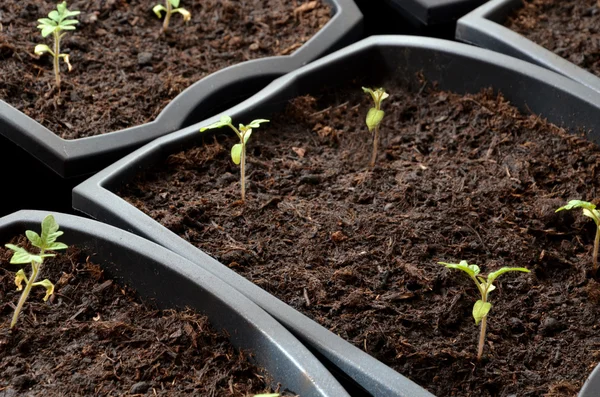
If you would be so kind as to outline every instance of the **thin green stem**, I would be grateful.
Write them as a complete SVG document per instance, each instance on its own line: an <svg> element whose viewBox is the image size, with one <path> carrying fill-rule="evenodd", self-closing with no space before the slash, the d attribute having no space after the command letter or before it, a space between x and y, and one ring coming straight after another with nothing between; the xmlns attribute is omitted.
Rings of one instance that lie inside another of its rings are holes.
<svg viewBox="0 0 600 397"><path fill-rule="evenodd" d="M165 0L165 4L166 12L165 18L163 24L163 32L166 32L168 29L172 12L172 8L171 4L169 0Z"/></svg>
<svg viewBox="0 0 600 397"><path fill-rule="evenodd" d="M593 260L593 272L594 276L596 275L598 267L598 254L600 243L600 227L597 227L595 239L594 243Z"/></svg>
<svg viewBox="0 0 600 397"><path fill-rule="evenodd" d="M60 74L60 66L59 62L60 48L60 37L59 32L55 30L53 33L54 37L54 69L55 79L56 85L58 90L60 90L61 81Z"/></svg>
<svg viewBox="0 0 600 397"><path fill-rule="evenodd" d="M483 353L485 338L486 334L487 316L487 315L482 319L481 323L481 327L479 340L478 351L477 360L481 360Z"/></svg>
<svg viewBox="0 0 600 397"><path fill-rule="evenodd" d="M370 163L370 167L373 168L375 165L376 160L377 156L379 137L379 126L376 126L374 131L373 146L372 155Z"/></svg>
<svg viewBox="0 0 600 397"><path fill-rule="evenodd" d="M241 160L240 164L241 180L241 191L242 201L245 202L245 171L246 151L246 147L242 139L242 145Z"/></svg>
<svg viewBox="0 0 600 397"><path fill-rule="evenodd" d="M20 298L17 306L13 315L11 323L10 328L12 328L17 324L18 317L23 307L38 276L41 265L34 262L32 262L32 273Z"/></svg>

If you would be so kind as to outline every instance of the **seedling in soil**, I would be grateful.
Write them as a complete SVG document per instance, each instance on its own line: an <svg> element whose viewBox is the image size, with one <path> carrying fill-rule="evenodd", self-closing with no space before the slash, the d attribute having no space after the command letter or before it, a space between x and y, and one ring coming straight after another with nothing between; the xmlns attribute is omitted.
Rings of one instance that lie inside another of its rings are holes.
<svg viewBox="0 0 600 397"><path fill-rule="evenodd" d="M564 206L557 209L555 212L558 212L564 210L571 210L577 208L582 208L583 215L593 219L596 225L596 233L594 242L593 255L593 272L594 276L597 272L598 266L598 254L600 242L600 212L596 209L596 205L589 202L578 200L570 200L567 205Z"/></svg>
<svg viewBox="0 0 600 397"><path fill-rule="evenodd" d="M370 168L374 167L377 155L379 138L379 126L384 116L384 111L381 110L381 104L385 99L389 97L389 94L382 88L373 89L362 87L363 91L371 96L375 105L375 107L370 108L366 117L366 122L369 132L373 133L373 146L372 157L370 163Z"/></svg>
<svg viewBox="0 0 600 397"><path fill-rule="evenodd" d="M252 133L252 128L259 128L260 124L263 123L269 122L269 120L261 119L254 120L248 125L239 124L239 129L233 125L231 117L225 115L220 117L220 121L214 123L208 126L201 128L200 133L210 129L220 128L228 125L236 134L240 140L240 143L234 145L231 150L231 158L236 165L240 165L241 183L241 191L242 201L245 201L245 169L246 149L246 145Z"/></svg>
<svg viewBox="0 0 600 397"><path fill-rule="evenodd" d="M68 54L60 54L60 42L66 33L65 31L71 31L76 29L75 25L79 23L77 20L69 18L80 14L80 11L68 11L66 1L64 1L57 5L57 9L52 11L48 14L48 18L44 18L37 20L40 24L36 27L41 30L41 34L45 38L52 34L54 41L52 50L48 45L43 44L39 44L35 47L34 51L36 55L42 55L46 53L52 55L53 59L54 71L56 86L59 90L61 81L60 76L60 69L59 60L62 58L67 65L69 71L72 70Z"/></svg>
<svg viewBox="0 0 600 397"><path fill-rule="evenodd" d="M529 270L525 268L516 268L504 267L496 271L491 273L487 276L487 280L482 276L479 275L481 269L476 265L469 265L466 261L462 261L458 264L439 262L437 263L444 265L448 268L461 270L468 274L470 278L474 281L481 295L481 299L476 302L473 308L473 315L476 325L481 324L481 328L478 349L477 359L480 360L482 356L484 347L486 328L487 316L492 306L488 301L488 294L496 288L493 284L496 279L501 275L508 272L516 271L529 273Z"/></svg>
<svg viewBox="0 0 600 397"><path fill-rule="evenodd" d="M165 0L165 5L158 4L153 7L153 12L160 18L162 17L161 12L165 12L165 17L163 23L163 32L167 31L169 26L171 15L175 13L180 13L182 16L185 23L191 19L191 13L183 8L179 8L180 0Z"/></svg>
<svg viewBox="0 0 600 397"><path fill-rule="evenodd" d="M32 271L29 277L26 276L24 269L20 269L16 274L15 281L18 290L23 290L11 322L10 328L13 328L33 286L41 286L46 288L46 294L43 300L46 301L54 293L54 285L47 278L42 281L36 282L38 276L45 258L56 256L54 253L47 253L47 251L65 250L68 246L55 240L64 233L59 230L59 226L52 215L48 215L43 220L41 226L41 236L30 230L25 231L26 236L33 246L38 248L39 252L35 254L29 252L24 248L11 244L6 244L7 248L11 249L14 253L10 261L11 264L25 264L30 263L32 267ZM23 281L26 283L24 291L22 286Z"/></svg>

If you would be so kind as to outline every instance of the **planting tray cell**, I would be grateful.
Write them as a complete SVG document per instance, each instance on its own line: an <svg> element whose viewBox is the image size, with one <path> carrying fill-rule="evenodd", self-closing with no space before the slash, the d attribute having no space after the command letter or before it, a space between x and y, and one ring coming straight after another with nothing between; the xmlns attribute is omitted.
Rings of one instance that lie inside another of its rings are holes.
<svg viewBox="0 0 600 397"><path fill-rule="evenodd" d="M76 185L89 176L151 140L211 116L237 103L255 93L273 80L359 38L362 31L362 16L353 0L322 0L331 10L331 18L316 34L302 45L291 48L282 55L260 58L231 65L208 75L190 86L165 105L156 118L149 122L98 135L93 130L85 137L77 139L64 139L0 98L0 139L2 143L2 164L4 168L11 168L19 179L31 179L34 174L41 190L53 189L53 196L46 197L45 207L68 212L70 191ZM14 188L10 196L16 201L6 207L3 215L20 208L41 208L35 194L25 194ZM152 65L145 65L144 55L139 48L134 48L136 54L131 55L131 63L137 68L148 68ZM97 28L93 13L82 14L81 29ZM86 57L89 53L81 49L83 45L75 38L67 40L65 46L81 52ZM33 11L28 8L26 13L34 20L42 17L41 10ZM88 115L93 120L103 117L113 117L111 111L104 114ZM175 34L185 26L178 20L173 20ZM68 100L77 100L76 96L71 96L55 106L68 106ZM4 23L15 16L7 10L4 14ZM136 24L130 20L124 31L132 30ZM9 55L15 51L9 43L6 47ZM65 72L63 85L69 86L68 76ZM290 18L302 18L301 11ZM71 60L76 69L77 65L72 53ZM158 20L150 19L159 28ZM51 74L51 70L45 70L45 75ZM153 59L157 62L159 58L155 55ZM95 63L89 59L86 64ZM41 67L48 67L46 62Z"/></svg>
<svg viewBox="0 0 600 397"><path fill-rule="evenodd" d="M503 25L513 13L523 7L523 0L491 0L463 17L457 22L456 33L457 40L518 58L541 66L559 73L596 91L600 91L600 78L593 74ZM590 7L590 12L594 12L594 6Z"/></svg>
<svg viewBox="0 0 600 397"><path fill-rule="evenodd" d="M252 361L266 370L276 383L280 382L287 389L302 396L328 397L349 396L331 375L303 345L271 317L256 305L214 276L174 253L144 239L108 225L71 215L53 214L64 234L58 240L80 249L89 255L89 262L100 266L106 274L128 288L133 288L141 298L164 309L176 308L181 309L191 308L208 317L212 327L225 332L234 346L247 352ZM0 240L7 242L29 230L39 231L41 222L48 212L23 210L0 218ZM85 321L106 321L106 330L121 321L121 334L128 334L129 313L122 313L121 320L101 318L82 309L74 314L71 320L83 324L81 330L85 330ZM53 305L60 304L60 299L68 299L69 291L74 294L68 280L53 280L56 286L57 299L51 299ZM32 293L20 315L16 330L35 320L27 309L28 305L38 304L36 294ZM25 365L26 369L18 374L34 382L36 376L50 376L46 374L36 374L36 369ZM59 338L66 338L70 334L77 338L79 328L65 323L64 334ZM139 367L140 375L149 385L152 379L146 376L152 372ZM112 284L105 282L94 288L98 294ZM83 369L80 376L73 376L74 381L87 378ZM99 304L101 298L87 297L93 301L90 305ZM143 339L124 342L143 344L147 342ZM123 368L127 366L128 357L121 357L122 362ZM55 351L54 354L71 354L71 351ZM12 316L12 310L4 310L3 315ZM49 320L39 315L38 319L41 323ZM8 327L10 316L2 321ZM157 362L168 349L156 357ZM22 388L24 382L12 384ZM94 271L82 269L85 274ZM72 349L81 349L86 347L78 346ZM129 357L133 361L141 357ZM178 368L174 362L170 368Z"/></svg>
<svg viewBox="0 0 600 397"><path fill-rule="evenodd" d="M512 131L510 124L535 126L544 119L565 128L551 127L560 139L568 141L570 136L566 131L585 133L587 138L598 144L600 137L595 126L600 125L600 94L560 75L534 65L504 55L454 42L416 37L392 36L375 36L348 47L276 80L262 91L226 112L236 122L246 122L258 118L270 118L290 105L292 100L307 104L311 117L317 117L330 110L312 111L310 95L320 98L330 94L336 96L336 87L351 85L353 90L361 94L360 85L376 86L390 80L412 87L420 95L430 89L451 91L458 94L439 93L437 102L409 107L404 111L386 109L385 101L382 108L402 120L408 120L433 108L453 95L469 94L458 100L481 108L481 117L492 117L495 107L515 106L514 112L532 113L537 116L520 115L506 118L498 125L492 124L482 129L464 130L475 136L487 136L492 142L481 147L475 143L468 153L457 154L452 158L476 157L494 153L498 144L504 144L502 134ZM235 269L253 263L254 254L261 255L263 247L252 247L240 257L228 260L220 253L225 266L115 194L127 185L136 190L135 177L143 169L154 170L170 155L169 162L183 162L192 169L196 166L180 156L181 151L198 147L196 161L201 164L214 162L204 157L213 155L221 143L213 141L213 135L199 133L199 128L217 121L217 116L152 142L99 173L73 190L73 205L75 209L92 217L136 233L172 250L212 273L251 299L289 329L316 354L350 391L358 395L418 397L432 395L400 374L404 370L399 367L397 372L363 351L365 347L362 343L350 344L335 334L347 331L339 328L332 332L292 307L301 308L305 301L319 302L319 298L314 296L303 297L301 288L293 302L284 303L268 292L275 285L296 286L294 282L276 272L266 275L252 275L263 288L236 273ZM426 176L435 174L425 160L429 152L441 153L454 147L451 142L430 146L438 134L450 134L453 127L430 129L452 116L446 114L425 125L415 121L409 129L410 133L386 138L388 150L381 148L374 174L378 175L392 163L399 167L406 162L416 166L413 173L399 175L394 183L400 183L411 177L406 189L428 181ZM250 199L254 204L258 199L264 206L265 215L272 206L293 205L294 197L317 195L326 187L303 187L288 200L287 192L268 200L263 189L250 184ZM223 231L223 245L234 246L249 237L232 235L236 231L228 227L244 224L243 207L237 202L240 213L215 225L208 223L205 229ZM250 162L255 179L264 174L265 158L272 156L258 141L268 126L262 126L252 134L255 144ZM197 200L198 210L186 209L183 226L175 231L182 233L197 222L207 222L204 206L210 206L210 199L206 196L186 200ZM437 276L445 270L433 267L437 261L451 259L446 257L438 258L434 251L419 244L419 251L428 256L425 264L418 261L406 266L404 272L419 274L419 266L435 269ZM158 195L163 202L165 212L161 221L166 223L184 209L169 198L171 192L167 189ZM288 137L290 149L282 162L292 167L303 155L311 156L310 151L303 152L294 139ZM231 175L211 175L212 181L200 183L193 178L177 180L173 184L195 186L200 192L206 183L235 183L226 179ZM345 138L361 140L358 132L365 129L361 115L359 127L343 131L328 144L335 148L342 144ZM403 231L389 231L389 249L412 250L403 236L409 230ZM517 178L523 167L515 159L501 159L506 165L499 174L504 178ZM353 236L349 229L340 233L331 233L330 242L342 244L350 237L361 241L370 238L361 234ZM326 123L307 129L315 134L315 140L323 139L337 127ZM380 199L348 190L348 199L359 205ZM476 233L466 226L458 234L471 233L473 240L462 249L479 246L483 229ZM293 222L309 223L304 227L315 227L315 221L305 209L297 209L299 218ZM469 329L468 340L477 338L468 306L465 302L463 307ZM335 108L354 120L354 112L366 111L368 104L358 110L353 107L346 109L344 103ZM341 271L331 276L331 281L342 280L352 283L354 273ZM379 299L393 299L399 302L412 297L414 290L395 294L393 298L384 294ZM552 328L553 321L538 320L542 332L559 332L560 327ZM343 229L353 217L340 209L340 220L336 225ZM426 200L422 197L424 201L422 210L428 213L435 210L437 199ZM394 149L408 143L416 145L408 154L394 154ZM353 186L355 190L369 178L370 172L362 172ZM430 372L428 388L435 390L443 390L444 385L436 384ZM534 283L535 278L510 279L506 283ZM449 290L456 287L450 273L443 273ZM370 255L372 269L386 254ZM319 178L312 175L302 175L305 184L309 185ZM450 310L451 299L449 291L446 299L438 304ZM323 254L327 257L342 253L334 244L331 251ZM423 156L423 162L418 164L410 160L411 156ZM237 197L235 188L227 194L233 203ZM397 223L409 215L401 210L397 215ZM357 152L356 148L337 155L350 156ZM463 354L472 354L472 345L465 346ZM388 208L384 202L379 202L383 211L394 207L394 203ZM357 252L354 261L363 261L361 252ZM509 294L511 287L504 284L503 294ZM591 144L578 137L581 147ZM397 200L413 196L408 191ZM540 277L545 274L539 267L535 273ZM390 356L412 355L402 351ZM167 213L170 206L176 209L174 215ZM394 314L392 318L402 318L401 311ZM278 134L271 135L265 131L266 136L278 139ZM330 321L329 315L323 314L323 321ZM516 249L510 248L503 254L511 254ZM478 388L472 395L483 396ZM228 155L229 146L225 145L222 150ZM493 386L485 391L493 396ZM489 248L494 242L480 243ZM411 288L409 281L400 288ZM469 183L467 174L463 175L465 184ZM495 140L490 139L494 133L500 134ZM219 130L221 134L214 134L218 138L227 132ZM427 238L428 233L423 232L419 238ZM423 214L423 223L427 224L427 215ZM499 327L506 327L506 322L500 321ZM450 169L436 173L443 176ZM160 181L165 181L162 174L157 174ZM465 363L470 373L474 367ZM273 236L272 241L286 239ZM486 228L475 223L473 228ZM440 242L451 237L438 237ZM499 219L492 215L484 219ZM403 253L395 259L401 262ZM465 338L456 336L463 344ZM267 224L261 231L270 230ZM536 290L530 285L526 291ZM562 197L552 197L560 202ZM439 396L450 394L447 390ZM464 358L470 363L475 359ZM529 145L523 141L523 149ZM527 265L536 266L535 261ZM396 339L403 339L401 333ZM293 116L288 121L293 124Z"/></svg>

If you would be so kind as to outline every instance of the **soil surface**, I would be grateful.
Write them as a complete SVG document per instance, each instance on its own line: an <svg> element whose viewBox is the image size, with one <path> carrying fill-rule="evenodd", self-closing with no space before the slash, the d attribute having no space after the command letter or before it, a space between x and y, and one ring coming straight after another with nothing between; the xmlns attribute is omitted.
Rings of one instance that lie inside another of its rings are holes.
<svg viewBox="0 0 600 397"><path fill-rule="evenodd" d="M87 254L71 248L64 253L47 260L39 280L47 278L55 282L55 293L47 303L43 302L44 288L34 287L14 331L9 331L9 323L20 294L15 288L14 277L19 265L8 265L12 252L2 247L0 273L0 396L133 395L189 396L235 396L244 397L269 390L264 372L248 363L245 354L234 349L225 336L211 330L207 318L191 311L158 310L138 299L133 291L105 277L101 268L91 262Z"/></svg>
<svg viewBox="0 0 600 397"><path fill-rule="evenodd" d="M564 58L596 75L600 76L600 9L597 0L523 0L524 7L518 9L506 22L507 27Z"/></svg>
<svg viewBox="0 0 600 397"><path fill-rule="evenodd" d="M281 113L252 133L248 151L248 195L246 205L239 203L238 169L230 160L229 149L237 141L223 130L205 138L205 145L173 154L162 164L137 176L119 193L137 207L234 270L438 396L574 396L599 359L600 333L600 285L586 274L590 267L595 224L576 212L554 212L569 199L592 199L598 195L600 148L535 116L522 114L501 97L489 91L464 96L438 91L429 84L411 89L390 80L383 85L392 96L383 103L382 142L376 168L368 170L372 140L363 122L371 101L360 89L364 81L333 92L297 98ZM436 264L440 261L458 263L461 259L480 266L484 274L504 266L528 267L533 272L502 275L492 295L484 360L476 362L478 331L470 312L479 295L468 276Z"/></svg>
<svg viewBox="0 0 600 397"><path fill-rule="evenodd" d="M173 14L168 34L162 34L162 23L152 11L154 5L165 0L81 0L68 2L69 10L81 10L76 31L68 33L62 40L62 52L69 55L73 70L69 73L65 64L61 64L62 76L61 94L56 93L50 55L37 56L32 53L36 44L52 44L51 38L44 39L36 27L38 19L45 17L57 5L55 0L3 0L0 5L0 97L63 138L72 139L115 131L152 121L169 102L183 90L205 76L224 67L259 57L290 54L304 43L329 21L331 10L322 0L308 2L301 0L250 0L238 1L222 0L182 1L180 5L192 13L191 21L184 23L180 14Z"/></svg>

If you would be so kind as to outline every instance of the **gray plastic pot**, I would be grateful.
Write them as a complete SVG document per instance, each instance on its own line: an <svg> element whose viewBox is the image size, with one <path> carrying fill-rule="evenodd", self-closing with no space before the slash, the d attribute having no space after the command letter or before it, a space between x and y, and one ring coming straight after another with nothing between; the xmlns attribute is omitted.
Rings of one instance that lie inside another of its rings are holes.
<svg viewBox="0 0 600 397"><path fill-rule="evenodd" d="M439 88L464 93L491 87L503 93L510 102L525 111L529 109L555 123L574 128L600 125L600 94L557 74L528 63L496 53L458 43L442 40L403 36L374 36L341 50L277 80L251 98L226 112L236 120L249 120L281 110L291 98L319 90L326 86L335 86L356 77L377 76L376 84L387 77L413 81L416 73L421 72L427 80L437 82ZM142 169L162 161L166 156L183 148L201 144L203 136L198 132L199 128L219 119L216 117L154 141L104 170L75 188L73 192L73 205L75 209L96 218L139 234L182 255L222 279L255 302L288 328L326 363L333 372L342 374L341 381L348 391L357 386L376 396L418 397L431 395L398 373L324 328L204 253L113 193ZM594 132L591 138L598 142L598 134Z"/></svg>
<svg viewBox="0 0 600 397"><path fill-rule="evenodd" d="M71 189L91 174L107 166L128 153L159 137L211 116L235 104L257 92L273 80L314 60L359 39L362 32L362 15L353 0L324 0L332 6L334 15L322 29L306 43L290 55L262 58L227 67L204 78L186 89L168 104L153 122L106 134L73 140L65 140L0 99L0 158L4 167L16 165L11 171L15 179L27 179L34 175L39 189L52 190L55 194L46 203L46 208L69 212ZM19 195L16 190L7 200L0 215L22 208L36 208L37 200L30 193Z"/></svg>
<svg viewBox="0 0 600 397"><path fill-rule="evenodd" d="M301 396L330 397L349 396L335 379L302 344L263 310L218 278L172 252L151 242L114 227L91 220L64 214L53 214L64 233L61 241L88 251L95 263L103 267L110 276L135 289L143 299L151 299L163 308L181 308L190 307L208 316L214 328L225 330L234 346L252 352L255 362L263 368L278 382ZM7 241L16 235L24 234L26 229L39 230L41 221L49 212L24 210L0 218L0 241Z"/></svg>
<svg viewBox="0 0 600 397"><path fill-rule="evenodd" d="M461 18L457 23L455 36L457 40L508 55L539 65L568 77L600 93L600 78L513 31L503 25L510 14L523 6L522 0L492 0Z"/></svg>

